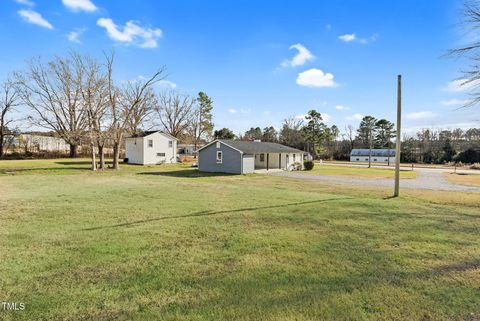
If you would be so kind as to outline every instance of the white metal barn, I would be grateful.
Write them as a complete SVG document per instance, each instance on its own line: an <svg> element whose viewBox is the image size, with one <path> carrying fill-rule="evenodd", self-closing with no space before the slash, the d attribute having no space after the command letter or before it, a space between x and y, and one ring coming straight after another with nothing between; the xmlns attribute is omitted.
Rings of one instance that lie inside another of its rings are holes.
<svg viewBox="0 0 480 321"><path fill-rule="evenodd" d="M177 163L177 139L169 134L159 131L147 131L140 134L129 137L125 139L125 156L127 163L145 165L169 163Z"/></svg>
<svg viewBox="0 0 480 321"><path fill-rule="evenodd" d="M371 162L382 163L389 163L387 162L394 163L395 161L396 151L393 149L371 149L371 158L372 156ZM370 157L370 149L352 149L350 156L350 162L368 162Z"/></svg>

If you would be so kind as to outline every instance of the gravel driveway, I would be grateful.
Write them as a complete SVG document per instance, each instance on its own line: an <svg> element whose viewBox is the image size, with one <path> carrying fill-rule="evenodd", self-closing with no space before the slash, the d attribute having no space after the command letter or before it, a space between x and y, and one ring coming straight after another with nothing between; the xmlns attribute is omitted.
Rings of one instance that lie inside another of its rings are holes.
<svg viewBox="0 0 480 321"><path fill-rule="evenodd" d="M416 168L415 170L417 174L417 179L401 179L400 184L401 188L423 189L432 190L457 191L464 192L480 192L480 187L460 185L451 183L443 177L443 172L451 172L451 170L439 169ZM378 186L391 187L393 190L394 180L392 179L363 179L333 176L310 174L303 172L295 172L282 171L278 172L270 172L266 175L289 177L292 178L312 180L316 180L324 182L330 182L338 184Z"/></svg>

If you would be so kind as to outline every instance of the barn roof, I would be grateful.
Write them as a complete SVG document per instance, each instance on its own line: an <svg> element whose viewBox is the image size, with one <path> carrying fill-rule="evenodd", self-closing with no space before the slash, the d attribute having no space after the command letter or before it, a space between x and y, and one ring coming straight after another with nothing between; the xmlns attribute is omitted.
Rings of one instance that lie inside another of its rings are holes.
<svg viewBox="0 0 480 321"><path fill-rule="evenodd" d="M276 143L269 142L251 141L229 140L216 140L203 147L202 149L218 141L223 143L246 154L271 153L304 153L303 151L291 147Z"/></svg>
<svg viewBox="0 0 480 321"><path fill-rule="evenodd" d="M395 157L396 152L395 149L372 149L371 152L372 152L371 156L384 157ZM368 149L352 149L350 156L370 156L370 150Z"/></svg>

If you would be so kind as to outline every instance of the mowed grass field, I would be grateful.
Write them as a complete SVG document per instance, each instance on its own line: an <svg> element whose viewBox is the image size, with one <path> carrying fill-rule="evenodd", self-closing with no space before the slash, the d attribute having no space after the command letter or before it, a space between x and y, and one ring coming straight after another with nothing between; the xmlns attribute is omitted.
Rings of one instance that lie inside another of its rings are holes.
<svg viewBox="0 0 480 321"><path fill-rule="evenodd" d="M0 311L0 320L479 320L480 314L480 194L404 191L401 198L391 199L384 191L368 188L325 185L319 182L257 175L207 175L183 165L126 166L119 172L94 173L87 170L89 164L81 160L0 162L0 301L26 303L23 311Z"/></svg>
<svg viewBox="0 0 480 321"><path fill-rule="evenodd" d="M390 168L372 168L356 166L344 166L338 165L322 164L316 163L311 171L302 171L302 173L344 177L357 178L379 179L388 178L394 178L395 173L394 169ZM416 178L416 174L415 171L400 171L400 178L405 179L412 178Z"/></svg>

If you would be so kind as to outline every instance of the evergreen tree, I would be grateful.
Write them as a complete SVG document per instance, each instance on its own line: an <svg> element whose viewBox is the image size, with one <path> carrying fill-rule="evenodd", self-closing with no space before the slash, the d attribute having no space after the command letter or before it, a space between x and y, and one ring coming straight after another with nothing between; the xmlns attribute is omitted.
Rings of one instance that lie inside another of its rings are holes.
<svg viewBox="0 0 480 321"><path fill-rule="evenodd" d="M326 137L328 127L322 122L323 119L320 113L315 110L310 110L305 118L309 122L302 128L303 132L304 138L309 147L309 150L315 158L321 153L322 144Z"/></svg>
<svg viewBox="0 0 480 321"><path fill-rule="evenodd" d="M235 135L230 129L226 128L222 128L222 129L214 131L214 138L217 139L234 139L235 137Z"/></svg>

